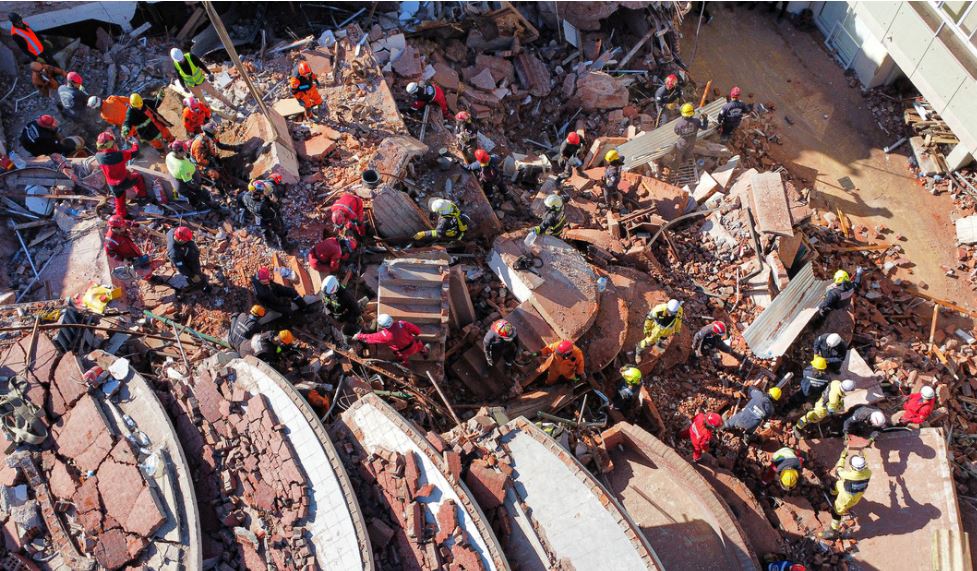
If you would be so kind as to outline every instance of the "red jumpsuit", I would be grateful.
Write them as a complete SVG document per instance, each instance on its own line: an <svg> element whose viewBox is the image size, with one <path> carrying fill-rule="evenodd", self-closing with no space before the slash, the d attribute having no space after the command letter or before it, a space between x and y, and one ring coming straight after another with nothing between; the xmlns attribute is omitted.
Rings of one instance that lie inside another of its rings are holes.
<svg viewBox="0 0 977 571"><path fill-rule="evenodd" d="M348 254L344 253L337 238L331 237L317 243L309 252L307 259L311 267L319 272L332 273L338 271L341 261L348 259Z"/></svg>
<svg viewBox="0 0 977 571"><path fill-rule="evenodd" d="M422 333L417 326L406 321L398 320L390 327L371 334L359 333L354 338L358 340L370 344L382 344L388 346L400 360L402 364L406 364L409 356L420 351L426 354L428 350L415 338Z"/></svg>
<svg viewBox="0 0 977 571"><path fill-rule="evenodd" d="M426 106L430 103L436 103L442 110L443 117L447 118L451 118L451 114L448 108L444 91L437 85L431 84L418 94L411 106L413 109L423 111Z"/></svg>
<svg viewBox="0 0 977 571"><path fill-rule="evenodd" d="M343 229L354 233L356 238L362 238L365 232L363 200L357 195L350 193L344 193L330 208L330 212L342 212L346 217L347 221Z"/></svg>
<svg viewBox="0 0 977 571"><path fill-rule="evenodd" d="M141 174L130 172L127 168L126 164L139 149L138 144L134 144L130 149L124 150L114 148L101 151L96 154L96 159L104 175L106 182L113 193L115 205L115 214L126 217L126 191L131 187L135 187L136 195L141 198L147 197L145 182Z"/></svg>
<svg viewBox="0 0 977 571"><path fill-rule="evenodd" d="M105 239L105 249L109 257L118 262L128 261L144 255L128 234L127 232L119 232L114 229L110 228L106 234Z"/></svg>
<svg viewBox="0 0 977 571"><path fill-rule="evenodd" d="M184 108L182 115L183 125L186 131L188 138L201 132L201 127L210 120L212 116L212 110L202 102L198 102L196 110L190 107Z"/></svg>
<svg viewBox="0 0 977 571"><path fill-rule="evenodd" d="M697 461L701 458L703 453L708 451L713 432L705 423L706 417L706 413L699 413L693 419L692 425L688 428L688 436L691 441L693 449L693 460Z"/></svg>
<svg viewBox="0 0 977 571"><path fill-rule="evenodd" d="M912 393L903 408L904 414L900 422L903 423L914 423L918 424L926 421L934 409L935 403L935 399L931 399L927 401L923 400L921 393Z"/></svg>

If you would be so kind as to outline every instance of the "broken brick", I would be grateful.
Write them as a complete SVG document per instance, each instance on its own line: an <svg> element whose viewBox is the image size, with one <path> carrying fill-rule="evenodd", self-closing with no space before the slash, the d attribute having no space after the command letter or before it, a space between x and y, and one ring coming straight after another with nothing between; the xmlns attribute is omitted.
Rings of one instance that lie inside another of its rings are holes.
<svg viewBox="0 0 977 571"><path fill-rule="evenodd" d="M121 568L131 559L129 552L127 539L125 533L118 529L105 532L98 537L94 552L95 558L99 565L109 570L113 570Z"/></svg>
<svg viewBox="0 0 977 571"><path fill-rule="evenodd" d="M405 515L405 530L409 537L419 539L424 538L424 518L421 504L417 502L411 502L406 506Z"/></svg>
<svg viewBox="0 0 977 571"><path fill-rule="evenodd" d="M404 475L409 495L409 497L414 497L417 491L421 474L421 470L419 465L419 461L417 458L417 454L412 451L407 451L406 458Z"/></svg>
<svg viewBox="0 0 977 571"><path fill-rule="evenodd" d="M466 483L483 509L488 510L500 506L504 501L506 492L505 488L508 480L507 476L503 473L490 467L484 460L479 459L472 462L465 478Z"/></svg>
<svg viewBox="0 0 977 571"><path fill-rule="evenodd" d="M457 507L452 499L447 499L440 506L437 514L438 530L436 537L437 543L442 543L453 534L455 529L458 525L457 512Z"/></svg>
<svg viewBox="0 0 977 571"><path fill-rule="evenodd" d="M444 452L444 459L447 471L454 481L460 481L462 469L461 457L459 453L453 450L448 450Z"/></svg>

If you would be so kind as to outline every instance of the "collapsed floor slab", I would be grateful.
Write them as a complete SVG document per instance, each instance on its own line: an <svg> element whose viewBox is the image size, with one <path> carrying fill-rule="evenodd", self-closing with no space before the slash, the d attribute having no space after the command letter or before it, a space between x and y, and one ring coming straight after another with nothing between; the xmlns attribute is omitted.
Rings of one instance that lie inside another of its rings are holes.
<svg viewBox="0 0 977 571"><path fill-rule="evenodd" d="M816 313L816 305L824 295L825 289L830 281L817 279L814 275L812 266L809 262L794 277L787 286L759 316L750 325L743 333L744 338L755 355L761 358L768 359L782 356Z"/></svg>

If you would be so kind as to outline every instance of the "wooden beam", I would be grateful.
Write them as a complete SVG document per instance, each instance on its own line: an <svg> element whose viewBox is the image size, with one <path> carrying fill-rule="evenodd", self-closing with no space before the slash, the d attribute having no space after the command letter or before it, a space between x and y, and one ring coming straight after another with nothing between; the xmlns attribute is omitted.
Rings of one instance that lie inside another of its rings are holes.
<svg viewBox="0 0 977 571"><path fill-rule="evenodd" d="M931 354L935 346L934 341L938 320L940 308L941 306L938 304L934 304L934 308L933 313L929 338L929 350Z"/></svg>
<svg viewBox="0 0 977 571"><path fill-rule="evenodd" d="M944 299L933 296L914 288L907 291L912 294L944 307L958 312L971 317L977 319L977 311L972 310Z"/></svg>

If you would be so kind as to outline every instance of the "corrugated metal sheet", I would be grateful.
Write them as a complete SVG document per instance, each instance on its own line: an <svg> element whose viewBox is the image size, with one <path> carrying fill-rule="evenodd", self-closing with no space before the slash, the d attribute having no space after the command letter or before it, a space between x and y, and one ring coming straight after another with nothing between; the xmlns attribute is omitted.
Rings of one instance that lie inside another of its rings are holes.
<svg viewBox="0 0 977 571"><path fill-rule="evenodd" d="M821 300L830 281L817 279L814 275L812 267L809 262L795 276L788 285L744 332L743 336L753 353L760 358L769 359L783 355L810 320L816 313L816 305Z"/></svg>
<svg viewBox="0 0 977 571"><path fill-rule="evenodd" d="M677 118L654 130L637 137L617 147L625 162L624 167L627 170L641 166L664 156L670 152L678 138L674 131L675 123L679 120ZM697 138L701 139L716 131L717 125L717 119L719 112L726 103L726 98L720 98L696 110L696 116L704 112L709 118L710 122L707 129L699 131Z"/></svg>

